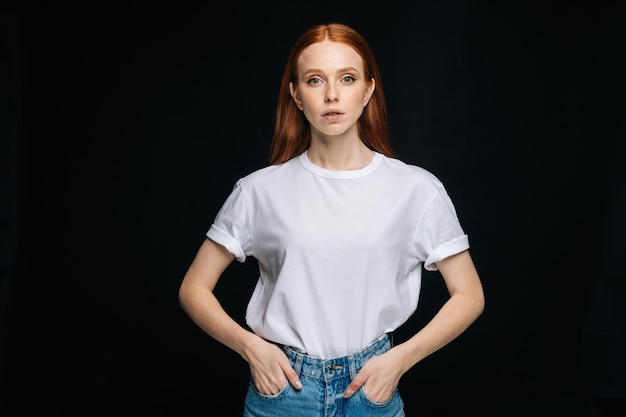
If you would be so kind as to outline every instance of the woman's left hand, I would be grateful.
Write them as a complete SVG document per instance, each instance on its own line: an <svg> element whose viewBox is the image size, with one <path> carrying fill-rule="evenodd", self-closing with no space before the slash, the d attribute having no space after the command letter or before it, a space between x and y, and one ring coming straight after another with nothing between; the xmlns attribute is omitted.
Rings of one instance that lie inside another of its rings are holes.
<svg viewBox="0 0 626 417"><path fill-rule="evenodd" d="M349 398L359 389L363 387L365 394L371 401L381 403L385 402L390 400L398 385L403 372L400 365L399 358L396 358L396 353L393 348L383 354L373 357L368 360L350 383L344 393L344 398Z"/></svg>

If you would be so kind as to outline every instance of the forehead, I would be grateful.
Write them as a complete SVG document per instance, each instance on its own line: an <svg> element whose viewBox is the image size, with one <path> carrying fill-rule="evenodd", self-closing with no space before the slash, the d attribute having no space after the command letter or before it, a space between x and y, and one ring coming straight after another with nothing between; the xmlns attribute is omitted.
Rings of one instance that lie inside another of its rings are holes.
<svg viewBox="0 0 626 417"><path fill-rule="evenodd" d="M360 55L349 45L342 43L325 40L324 41L311 44L302 51L298 59L298 65L299 71L306 71L310 69L318 69L330 71L343 68L352 67L363 73L363 61Z"/></svg>

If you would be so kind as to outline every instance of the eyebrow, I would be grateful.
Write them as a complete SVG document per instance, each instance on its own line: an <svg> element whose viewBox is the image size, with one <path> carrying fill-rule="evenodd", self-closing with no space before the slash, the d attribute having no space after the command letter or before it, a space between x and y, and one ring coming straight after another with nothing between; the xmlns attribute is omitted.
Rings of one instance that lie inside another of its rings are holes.
<svg viewBox="0 0 626 417"><path fill-rule="evenodd" d="M355 72L360 74L360 72L355 68L350 66L348 67L340 68L340 69L336 71L336 73ZM306 75L310 73L323 73L324 71L320 69L314 68L313 68L306 70L303 75Z"/></svg>

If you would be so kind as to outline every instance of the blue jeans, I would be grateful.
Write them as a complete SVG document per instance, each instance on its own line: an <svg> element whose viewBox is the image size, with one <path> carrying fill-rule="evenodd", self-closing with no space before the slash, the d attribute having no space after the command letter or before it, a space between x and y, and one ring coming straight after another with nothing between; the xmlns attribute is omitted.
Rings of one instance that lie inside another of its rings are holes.
<svg viewBox="0 0 626 417"><path fill-rule="evenodd" d="M303 386L301 390L297 390L289 383L276 395L264 395L257 390L252 379L246 396L243 417L250 417L404 417L403 402L396 389L390 400L382 403L372 401L366 395L362 387L348 399L343 398L343 393L354 376L371 357L382 354L391 348L392 344L391 336L386 334L355 354L339 358L324 360L312 357L283 346L283 349L290 360L293 368L299 375Z"/></svg>

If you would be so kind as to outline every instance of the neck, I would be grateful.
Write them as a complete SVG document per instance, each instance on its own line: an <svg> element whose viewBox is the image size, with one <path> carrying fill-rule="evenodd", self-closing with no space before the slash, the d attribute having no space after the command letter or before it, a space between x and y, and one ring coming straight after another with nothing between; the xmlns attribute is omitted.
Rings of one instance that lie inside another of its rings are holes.
<svg viewBox="0 0 626 417"><path fill-rule="evenodd" d="M312 163L326 169L338 171L347 171L360 169L370 164L374 156L374 152L365 146L360 139L357 141L345 142L317 141L313 140L307 151L307 156Z"/></svg>

